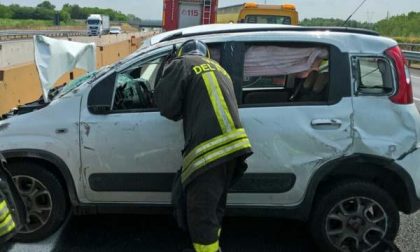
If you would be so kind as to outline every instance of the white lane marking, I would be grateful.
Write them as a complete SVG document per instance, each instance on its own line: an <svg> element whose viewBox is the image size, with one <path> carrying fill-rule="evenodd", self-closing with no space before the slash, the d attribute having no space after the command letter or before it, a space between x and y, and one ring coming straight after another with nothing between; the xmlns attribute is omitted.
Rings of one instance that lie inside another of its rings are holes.
<svg viewBox="0 0 420 252"><path fill-rule="evenodd" d="M420 98L413 97L414 100L416 101L420 101Z"/></svg>
<svg viewBox="0 0 420 252"><path fill-rule="evenodd" d="M413 75L411 75L411 77L416 79L420 79L420 77Z"/></svg>

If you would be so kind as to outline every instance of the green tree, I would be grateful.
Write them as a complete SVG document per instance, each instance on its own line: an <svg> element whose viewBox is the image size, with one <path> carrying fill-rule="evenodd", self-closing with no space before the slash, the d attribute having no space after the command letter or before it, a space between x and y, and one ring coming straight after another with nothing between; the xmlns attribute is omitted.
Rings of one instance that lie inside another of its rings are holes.
<svg viewBox="0 0 420 252"><path fill-rule="evenodd" d="M2 5L0 3L0 18L12 18L13 16L13 12L8 6Z"/></svg>
<svg viewBox="0 0 420 252"><path fill-rule="evenodd" d="M71 7L70 14L72 19L84 19L87 18L83 16L82 11L82 10L79 5L75 4L77 5L72 5Z"/></svg>
<svg viewBox="0 0 420 252"><path fill-rule="evenodd" d="M388 19L381 20L375 24L375 28L380 34L388 36L397 37L420 37L420 12L409 12L411 13L394 16Z"/></svg>
<svg viewBox="0 0 420 252"><path fill-rule="evenodd" d="M345 20L329 18L330 19L322 18L312 18L310 19L305 19L300 22L300 25L305 26L328 26L343 27L343 26L356 28L373 29L374 25L375 24L365 22L361 22L353 20L350 20L344 25Z"/></svg>
<svg viewBox="0 0 420 252"><path fill-rule="evenodd" d="M13 15L12 18L15 19L31 19L33 18L33 14L35 10L35 8L31 7L22 7L17 4L13 4L8 7L13 11Z"/></svg>
<svg viewBox="0 0 420 252"><path fill-rule="evenodd" d="M33 11L32 16L33 19L48 20L53 20L55 15L55 11L54 9L50 9L41 7L38 7Z"/></svg>
<svg viewBox="0 0 420 252"><path fill-rule="evenodd" d="M44 1L36 6L39 8L43 8L53 10L55 10L55 6L48 1Z"/></svg>
<svg viewBox="0 0 420 252"><path fill-rule="evenodd" d="M60 20L65 23L67 23L71 20L71 16L69 12L65 9L63 8L60 12Z"/></svg>

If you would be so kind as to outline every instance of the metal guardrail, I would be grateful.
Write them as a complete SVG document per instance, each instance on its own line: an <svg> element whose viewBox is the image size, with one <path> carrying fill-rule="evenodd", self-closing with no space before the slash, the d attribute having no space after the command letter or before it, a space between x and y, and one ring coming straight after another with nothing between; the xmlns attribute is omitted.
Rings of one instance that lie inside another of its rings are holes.
<svg viewBox="0 0 420 252"><path fill-rule="evenodd" d="M399 47L402 49L405 56L408 61L408 65L411 66L412 63L415 62L419 63L420 61L420 44L414 43L398 43Z"/></svg>
<svg viewBox="0 0 420 252"><path fill-rule="evenodd" d="M35 35L43 35L51 37L60 37L81 36L85 36L87 35L87 31L83 30L3 30L1 31L0 32L0 41L4 41L20 39L30 39Z"/></svg>
<svg viewBox="0 0 420 252"><path fill-rule="evenodd" d="M398 43L399 46L405 50L412 51L420 51L420 44L410 43Z"/></svg>
<svg viewBox="0 0 420 252"><path fill-rule="evenodd" d="M405 51L405 49L403 52L407 60L413 61L417 61L420 62L420 52L409 51Z"/></svg>

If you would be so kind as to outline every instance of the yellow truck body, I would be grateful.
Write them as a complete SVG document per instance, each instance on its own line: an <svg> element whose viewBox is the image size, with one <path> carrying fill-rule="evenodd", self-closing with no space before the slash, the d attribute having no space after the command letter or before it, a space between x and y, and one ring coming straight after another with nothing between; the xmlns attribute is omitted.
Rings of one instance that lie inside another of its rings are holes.
<svg viewBox="0 0 420 252"><path fill-rule="evenodd" d="M296 9L295 5L290 4L274 5L260 4L248 2L243 4L219 8L217 14L217 23L270 23L279 24L298 25L298 13Z"/></svg>

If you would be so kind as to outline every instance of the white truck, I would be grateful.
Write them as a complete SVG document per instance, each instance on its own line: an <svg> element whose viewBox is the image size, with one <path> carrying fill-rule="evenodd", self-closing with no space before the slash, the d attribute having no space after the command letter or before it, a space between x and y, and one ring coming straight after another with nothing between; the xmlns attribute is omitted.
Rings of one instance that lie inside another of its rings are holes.
<svg viewBox="0 0 420 252"><path fill-rule="evenodd" d="M97 14L91 14L87 19L87 30L88 36L98 36L100 35L109 33L110 27L110 21L109 16Z"/></svg>

